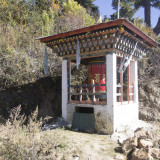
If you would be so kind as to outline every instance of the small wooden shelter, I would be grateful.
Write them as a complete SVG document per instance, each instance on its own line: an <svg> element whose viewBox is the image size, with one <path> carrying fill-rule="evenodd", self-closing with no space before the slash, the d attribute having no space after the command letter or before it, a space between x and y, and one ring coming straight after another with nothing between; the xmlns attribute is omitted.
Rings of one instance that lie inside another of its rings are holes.
<svg viewBox="0 0 160 160"><path fill-rule="evenodd" d="M62 114L63 118L72 123L73 127L83 129L95 129L100 132L111 134L116 130L119 125L132 123L131 122L139 119L138 92L138 68L137 61L152 47L156 45L155 41L149 37L132 24L132 23L125 19L120 19L112 21L104 23L59 34L45 37L37 38L55 51L59 56L63 58L62 63ZM87 80L75 84L72 80L71 64L76 62L77 50L77 45L78 41L81 59L81 65L84 65L88 70L88 75Z"/></svg>

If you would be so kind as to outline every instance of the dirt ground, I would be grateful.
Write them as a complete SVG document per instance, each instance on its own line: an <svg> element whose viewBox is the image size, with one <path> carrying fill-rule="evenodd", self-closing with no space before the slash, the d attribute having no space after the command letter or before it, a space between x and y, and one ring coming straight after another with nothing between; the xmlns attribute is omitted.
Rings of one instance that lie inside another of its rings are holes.
<svg viewBox="0 0 160 160"><path fill-rule="evenodd" d="M115 152L115 147L116 149L119 145L114 141L109 137L111 136L104 135L92 134L77 132L65 130L57 129L59 130L48 131L51 132L59 132L60 130L61 137L65 136L67 140L68 141L64 143L66 143L67 147L64 148L68 150L68 149L72 150L71 155L68 155L68 158L65 155L65 158L70 159L77 160L116 160L120 159L118 157L123 157L124 160L125 160L125 156L122 154ZM73 158L70 157L72 156Z"/></svg>

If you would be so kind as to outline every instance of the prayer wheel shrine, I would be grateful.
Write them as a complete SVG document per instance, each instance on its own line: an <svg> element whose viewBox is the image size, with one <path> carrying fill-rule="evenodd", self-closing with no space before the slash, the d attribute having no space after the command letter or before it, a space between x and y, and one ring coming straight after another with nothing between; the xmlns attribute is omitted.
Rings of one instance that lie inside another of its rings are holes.
<svg viewBox="0 0 160 160"><path fill-rule="evenodd" d="M132 23L125 19L119 19L107 22L59 34L37 38L43 43L54 50L53 54L56 53L63 59L62 62L62 117L66 120L71 123L73 128L84 129L94 129L99 132L107 134L111 134L116 131L116 130L119 125L128 124L139 119L138 90L138 59L144 57L142 56L148 53L146 52L156 45L155 41L137 28Z"/></svg>

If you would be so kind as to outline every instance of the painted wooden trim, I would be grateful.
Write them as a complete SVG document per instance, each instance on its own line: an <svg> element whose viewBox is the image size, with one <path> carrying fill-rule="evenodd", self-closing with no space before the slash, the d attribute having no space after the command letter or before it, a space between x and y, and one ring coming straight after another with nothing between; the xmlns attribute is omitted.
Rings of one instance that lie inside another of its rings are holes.
<svg viewBox="0 0 160 160"><path fill-rule="evenodd" d="M47 43L45 42L56 39L65 38L71 36L78 36L76 35L81 34L91 32L98 30L105 29L115 26L116 28L116 26L120 26L124 25L124 27L128 28L132 33L133 31L133 35L136 34L141 38L142 38L144 42L145 40L147 44L152 47L156 45L156 42L148 36L143 32L141 31L130 22L128 20L124 19L117 19L119 20L110 21L105 23L97 24L99 25L94 25L92 26L79 29L67 32L58 34L57 35L53 35L45 37L37 38L39 40L43 43Z"/></svg>

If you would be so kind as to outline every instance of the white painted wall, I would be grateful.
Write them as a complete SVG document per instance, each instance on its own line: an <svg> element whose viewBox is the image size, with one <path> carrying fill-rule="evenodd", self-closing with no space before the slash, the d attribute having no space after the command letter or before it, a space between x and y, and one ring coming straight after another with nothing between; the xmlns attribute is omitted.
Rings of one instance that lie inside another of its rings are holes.
<svg viewBox="0 0 160 160"><path fill-rule="evenodd" d="M67 60L63 60L62 63L62 117L65 119L67 119L67 111L68 97L68 87L67 72Z"/></svg>
<svg viewBox="0 0 160 160"><path fill-rule="evenodd" d="M112 130L109 131L109 132L111 135L114 131L115 130L114 125L114 108L116 104L116 81L117 77L116 72L116 54L114 53L110 54L107 54L106 57L106 73L107 77L106 75L107 81L107 112L109 117L109 121L105 122L108 123L112 123L109 125L112 125Z"/></svg>
<svg viewBox="0 0 160 160"><path fill-rule="evenodd" d="M126 102L125 104L120 105L122 104L118 103L117 104L114 109L114 122L115 130L119 127L117 126L124 125L130 125L133 121L137 121L139 118L139 112L138 95L138 74L137 61L132 61L130 64L130 76L129 80L130 86L134 80L135 86L134 84L135 89L134 87L135 92L134 99L135 99L133 103L133 101L130 101L129 105L128 102Z"/></svg>
<svg viewBox="0 0 160 160"><path fill-rule="evenodd" d="M133 103L131 104L117 105L114 110L114 122L115 130L119 127L117 126L124 125L130 125L133 121L137 121L139 119L138 112L139 108L138 110L139 107L137 103Z"/></svg>

